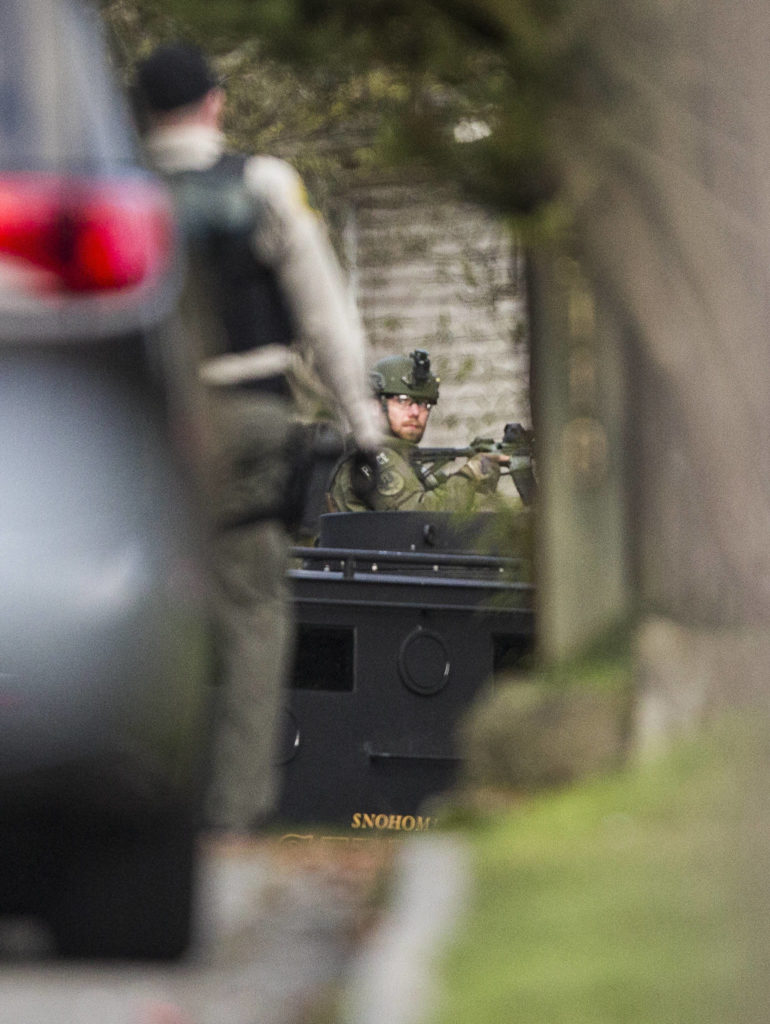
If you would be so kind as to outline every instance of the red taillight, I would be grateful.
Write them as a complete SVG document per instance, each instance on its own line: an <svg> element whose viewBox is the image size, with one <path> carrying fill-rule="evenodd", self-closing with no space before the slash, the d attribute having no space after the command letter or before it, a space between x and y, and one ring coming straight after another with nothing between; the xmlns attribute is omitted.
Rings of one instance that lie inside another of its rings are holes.
<svg viewBox="0 0 770 1024"><path fill-rule="evenodd" d="M173 241L173 215L169 196L161 185L148 179L118 179L96 180L37 174L0 176L0 259L7 258L38 272L36 290L71 291L114 291L133 287L152 280L169 265Z"/></svg>

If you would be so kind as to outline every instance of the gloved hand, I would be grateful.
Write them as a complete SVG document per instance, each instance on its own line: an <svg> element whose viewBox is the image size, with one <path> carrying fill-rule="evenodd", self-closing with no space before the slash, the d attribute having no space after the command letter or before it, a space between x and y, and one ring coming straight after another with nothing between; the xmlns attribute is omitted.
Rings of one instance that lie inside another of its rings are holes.
<svg viewBox="0 0 770 1024"><path fill-rule="evenodd" d="M376 459L376 452L370 449L357 449L351 458L351 487L356 497L365 502L376 489L379 476L379 469Z"/></svg>
<svg viewBox="0 0 770 1024"><path fill-rule="evenodd" d="M491 493L496 489L500 474L500 467L510 462L509 456L503 454L482 452L474 455L458 472L474 481L480 493Z"/></svg>

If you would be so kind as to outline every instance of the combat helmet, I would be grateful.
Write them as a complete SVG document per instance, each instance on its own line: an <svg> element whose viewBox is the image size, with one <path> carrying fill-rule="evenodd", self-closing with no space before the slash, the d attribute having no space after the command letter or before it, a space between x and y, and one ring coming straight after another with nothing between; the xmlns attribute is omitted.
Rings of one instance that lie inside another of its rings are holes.
<svg viewBox="0 0 770 1024"><path fill-rule="evenodd" d="M370 373L370 384L376 396L381 397L401 394L405 394L416 400L423 400L434 404L438 401L440 379L431 372L429 354L425 350L417 349L408 355L394 355L383 358L374 365Z"/></svg>

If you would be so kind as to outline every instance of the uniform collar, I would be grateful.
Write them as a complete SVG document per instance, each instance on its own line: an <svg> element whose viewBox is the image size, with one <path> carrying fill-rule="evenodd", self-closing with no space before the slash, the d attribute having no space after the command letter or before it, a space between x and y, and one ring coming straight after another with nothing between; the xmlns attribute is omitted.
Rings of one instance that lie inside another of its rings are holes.
<svg viewBox="0 0 770 1024"><path fill-rule="evenodd" d="M159 170L166 173L188 170L206 170L214 165L220 158L224 150L224 135L217 129L202 125L192 124L158 127L149 131L145 139L145 146L148 157L153 166Z"/></svg>
<svg viewBox="0 0 770 1024"><path fill-rule="evenodd" d="M394 435L390 434L383 440L385 445L401 452L405 452L410 451L418 447L416 443L404 438L400 438Z"/></svg>

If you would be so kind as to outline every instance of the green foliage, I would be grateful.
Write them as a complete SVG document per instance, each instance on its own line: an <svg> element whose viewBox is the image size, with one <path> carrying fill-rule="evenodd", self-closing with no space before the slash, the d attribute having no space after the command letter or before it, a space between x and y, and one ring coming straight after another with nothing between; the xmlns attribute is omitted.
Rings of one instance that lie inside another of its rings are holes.
<svg viewBox="0 0 770 1024"><path fill-rule="evenodd" d="M542 211L558 192L558 175L549 148L548 125L558 107L585 89L586 57L596 26L592 0L579 2L522 0L306 0L135 0L104 0L105 11L121 24L129 52L142 52L152 37L166 37L171 29L202 42L214 53L239 53L233 81L232 123L250 140L284 147L292 140L336 136L348 130L345 162L363 174L387 166L427 167L488 205L519 216ZM287 89L296 97L293 106L282 102ZM136 36L140 22L146 37Z"/></svg>
<svg viewBox="0 0 770 1024"><path fill-rule="evenodd" d="M255 34L253 23L242 21L251 5L209 4L199 7L147 0L102 0L101 8L125 82L130 83L134 65L160 43L182 38L197 43L208 53L223 78L228 95L225 128L231 146L249 152L267 152L290 160L304 177L314 202L334 224L336 196L388 173L383 156L377 152L380 137L387 141L389 113L402 103L406 88L393 72L378 66L357 71L326 64L304 65L285 63Z"/></svg>
<svg viewBox="0 0 770 1024"><path fill-rule="evenodd" d="M751 901L767 902L747 880L762 879L767 857L752 863L743 842L750 826L743 798L748 785L759 783L751 762L763 755L749 729L731 724L659 761L556 794L542 796L464 833L473 845L476 886L472 904L443 963L440 999L426 1024L525 1022L531 1024L702 1024L763 1017L741 1017L735 1000L746 1001L752 944L744 911ZM761 938L757 937L755 963L763 956Z"/></svg>
<svg viewBox="0 0 770 1024"><path fill-rule="evenodd" d="M645 106L657 102L648 87L652 64L667 66L662 54L673 13L657 0L641 4L619 0L624 10L610 19L601 0L259 0L101 0L105 16L119 36L126 65L160 39L183 35L200 43L227 66L233 142L251 150L266 148L297 163L322 210L334 194L382 177L428 175L458 187L473 199L512 218L520 236L530 244L561 238L569 229L574 204L598 189L602 166L628 159L626 121L617 115L630 98L633 102L632 132L645 143L655 119L645 117ZM669 75L680 76L686 71L672 59Z"/></svg>

